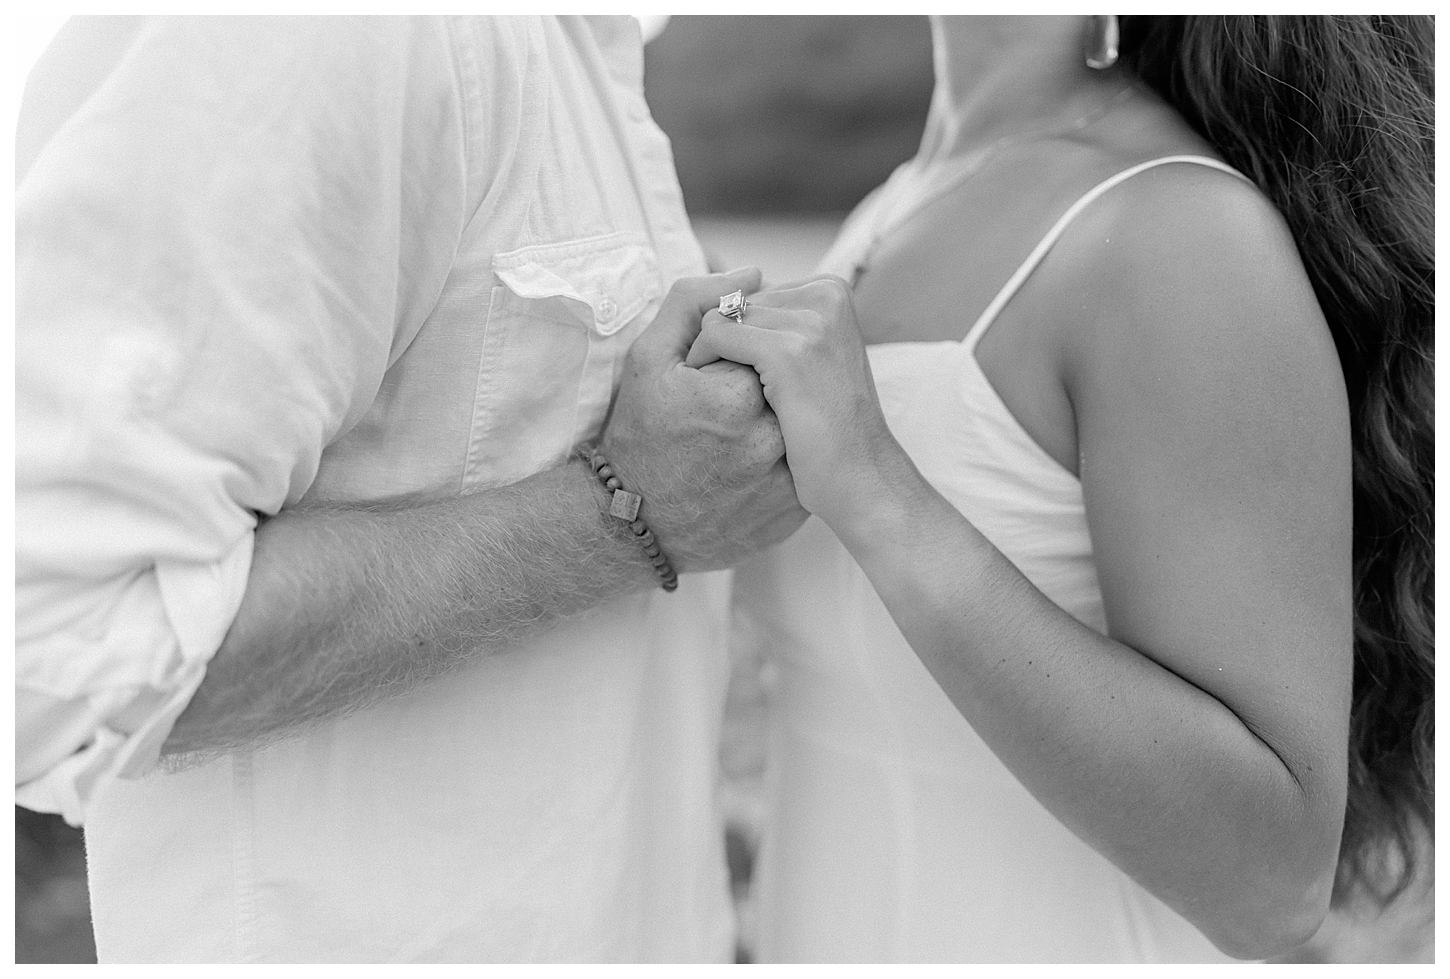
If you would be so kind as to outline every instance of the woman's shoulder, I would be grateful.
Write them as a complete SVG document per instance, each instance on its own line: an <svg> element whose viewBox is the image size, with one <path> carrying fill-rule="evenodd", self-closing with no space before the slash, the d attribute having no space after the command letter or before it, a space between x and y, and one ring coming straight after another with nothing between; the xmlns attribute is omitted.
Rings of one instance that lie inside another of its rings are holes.
<svg viewBox="0 0 1450 979"><path fill-rule="evenodd" d="M1296 269L1301 274L1295 242L1280 212L1252 181L1251 176L1230 169L1213 146L1150 92L1124 106L1111 126L1104 126L1085 141L1082 165L1108 187L1074 221L1077 237L1107 239L1112 248L1086 250L1082 257L1111 264L1094 270L1097 275L1110 273L1115 259L1123 273L1131 275L1145 261L1155 265L1171 264L1158 257L1174 256L1183 275L1212 273L1231 279L1246 268L1260 267L1268 259L1284 274Z"/></svg>
<svg viewBox="0 0 1450 979"><path fill-rule="evenodd" d="M1047 258L1060 276L1098 280L1119 275L1134 285L1145 267L1202 286L1214 281L1230 287L1243 273L1269 266L1286 278L1304 277L1294 240L1279 210L1245 175L1229 169L1215 149L1175 113L1154 97L1147 95L1129 101L1090 130L1043 147L1036 163L1037 182L1065 208L1075 201L1079 205Z"/></svg>
<svg viewBox="0 0 1450 979"><path fill-rule="evenodd" d="M1174 308L1261 305L1286 313L1297 310L1312 321L1321 316L1293 234L1281 212L1247 176L1230 169L1216 157L1190 147L1178 147L1137 158L1105 153L1094 168L1100 176L1099 193L1070 223L1054 251L1060 273L1072 282L1090 281L1117 296L1116 312L1127 315L1137 306L1156 320L1170 318Z"/></svg>
<svg viewBox="0 0 1450 979"><path fill-rule="evenodd" d="M1145 168L1111 187L1080 214L1054 250L1060 286L1077 296L1083 314L1061 337L1066 376L1075 377L1074 385L1114 389L1164 380L1182 396L1202 378L1213 375L1221 391L1268 404L1278 403L1280 394L1312 377L1312 386L1328 391L1338 383L1339 363L1333 340L1288 224L1272 203L1249 179L1196 162L1166 162Z"/></svg>
<svg viewBox="0 0 1450 979"><path fill-rule="evenodd" d="M1124 178L1104 194L1098 220L1110 229L1120 231L1125 244L1140 242L1155 248L1166 245L1181 250L1227 246L1225 258L1270 248L1296 250L1287 225L1277 208L1246 175L1233 170L1217 156L1196 152L1174 152L1136 161L1117 172Z"/></svg>

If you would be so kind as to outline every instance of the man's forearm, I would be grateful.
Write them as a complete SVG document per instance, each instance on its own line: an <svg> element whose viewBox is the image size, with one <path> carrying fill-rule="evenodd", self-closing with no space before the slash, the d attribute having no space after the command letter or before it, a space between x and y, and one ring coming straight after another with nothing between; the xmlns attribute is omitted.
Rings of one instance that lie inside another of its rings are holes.
<svg viewBox="0 0 1450 979"><path fill-rule="evenodd" d="M285 730L372 703L482 655L500 651L540 625L618 595L651 587L657 582L642 550L603 513L608 498L586 465L577 460L509 486L469 496L401 507L304 507L283 512L259 527L247 589L235 620L192 701L179 718L164 747L164 754L199 756L268 742Z"/></svg>

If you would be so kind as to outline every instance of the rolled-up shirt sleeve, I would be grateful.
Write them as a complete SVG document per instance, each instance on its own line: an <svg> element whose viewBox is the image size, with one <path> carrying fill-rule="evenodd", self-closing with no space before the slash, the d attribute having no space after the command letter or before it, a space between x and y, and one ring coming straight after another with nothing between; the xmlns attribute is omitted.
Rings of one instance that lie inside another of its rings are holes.
<svg viewBox="0 0 1450 979"><path fill-rule="evenodd" d="M323 450L367 412L389 367L421 327L447 275L470 201L457 54L448 24L435 18L204 18L80 20L65 27L25 91L17 153L16 232L16 802L82 824L89 801L115 777L140 777L155 768L163 740L201 682L243 599L258 521L298 501L313 481Z"/></svg>

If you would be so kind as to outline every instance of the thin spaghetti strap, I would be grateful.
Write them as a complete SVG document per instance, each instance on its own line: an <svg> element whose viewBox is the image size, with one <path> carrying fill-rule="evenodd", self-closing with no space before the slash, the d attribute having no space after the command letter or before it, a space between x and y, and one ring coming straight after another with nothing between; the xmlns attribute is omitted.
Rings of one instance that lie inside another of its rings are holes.
<svg viewBox="0 0 1450 979"><path fill-rule="evenodd" d="M1135 165L1120 172L1098 184L1075 202L1052 227L1009 279L976 321L962 341L969 351L973 350L982 336L1075 217L1100 196L1120 183L1146 170L1165 164L1182 162L1199 164L1223 171L1247 181L1247 177L1220 161L1200 155L1176 155L1158 158Z"/></svg>

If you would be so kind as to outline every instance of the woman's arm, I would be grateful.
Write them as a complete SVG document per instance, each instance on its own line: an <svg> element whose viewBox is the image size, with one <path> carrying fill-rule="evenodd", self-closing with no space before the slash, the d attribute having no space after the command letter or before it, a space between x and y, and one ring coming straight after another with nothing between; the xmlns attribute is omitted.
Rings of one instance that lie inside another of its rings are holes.
<svg viewBox="0 0 1450 979"><path fill-rule="evenodd" d="M713 354L755 364L786 436L787 454L802 502L829 524L865 570L909 642L961 713L1031 792L1065 824L1236 956L1262 957L1310 937L1328 907L1343 811L1350 675L1350 500L1348 419L1332 344L1282 226L1250 192L1224 191L1224 180L1184 197L1182 187L1101 212L1061 241L1054 273L1075 311L1087 299L1101 313L1064 331L1062 370L1077 417L1083 486L1111 633L1101 636L1055 606L918 473L882 421L844 287L832 282L757 298L744 329L711 316L691 364Z"/></svg>

